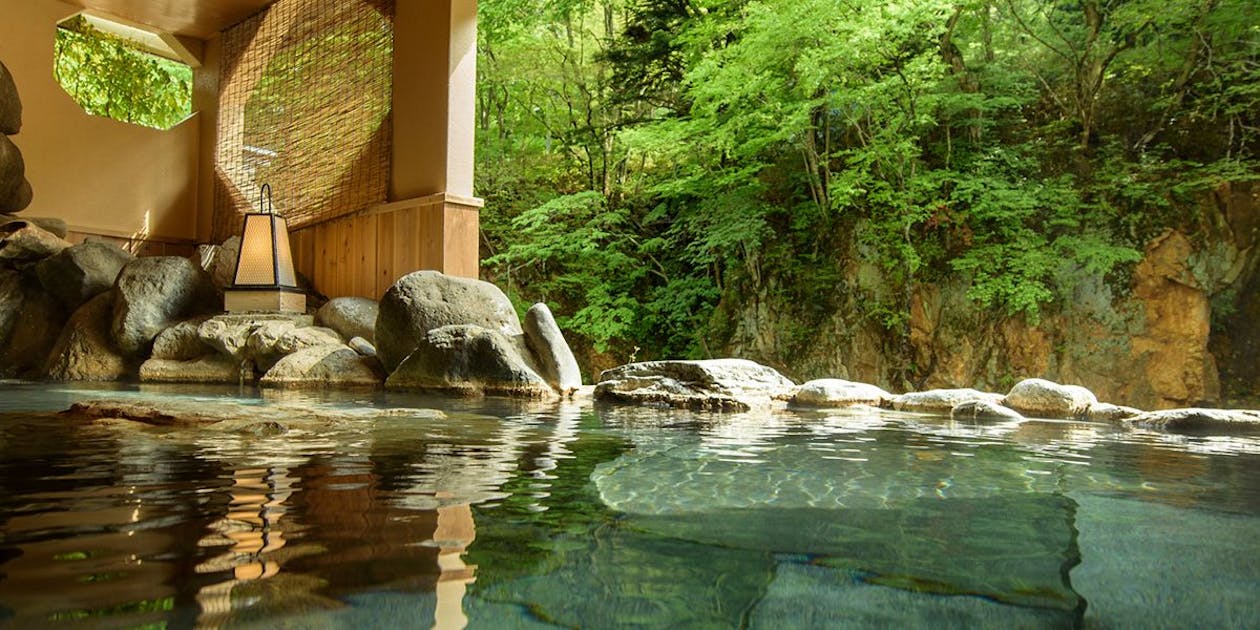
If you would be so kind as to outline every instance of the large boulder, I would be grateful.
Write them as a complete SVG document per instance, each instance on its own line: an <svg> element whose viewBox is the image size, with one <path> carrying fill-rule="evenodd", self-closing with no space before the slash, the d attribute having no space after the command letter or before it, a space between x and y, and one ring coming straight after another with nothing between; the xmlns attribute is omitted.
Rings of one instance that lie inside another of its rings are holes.
<svg viewBox="0 0 1260 630"><path fill-rule="evenodd" d="M216 295L208 277L200 267L185 257L140 257L125 266L116 280L117 298L114 305L112 332L118 348L127 355L140 356L148 353L156 336L163 330L190 316L217 309Z"/></svg>
<svg viewBox="0 0 1260 630"><path fill-rule="evenodd" d="M1085 417L1091 405L1098 402L1093 393L1083 387L1062 385L1043 379L1034 378L1021 381L1014 386L1006 396L1004 404L1026 416L1033 417L1073 419Z"/></svg>
<svg viewBox="0 0 1260 630"><path fill-rule="evenodd" d="M795 406L808 407L842 407L860 405L880 406L885 400L890 400L895 396L875 385L838 379L816 379L805 383L798 389L790 402Z"/></svg>
<svg viewBox="0 0 1260 630"><path fill-rule="evenodd" d="M345 338L361 337L369 341L374 339L376 323L379 311L379 304L371 299L359 297L338 297L330 300L317 311L315 317L316 324L334 330Z"/></svg>
<svg viewBox="0 0 1260 630"><path fill-rule="evenodd" d="M625 365L603 371L594 391L595 398L612 401L716 411L746 411L754 407L765 405L776 399L786 399L792 395L795 384L772 368L745 359L712 359L691 361L652 361Z"/></svg>
<svg viewBox="0 0 1260 630"><path fill-rule="evenodd" d="M93 240L69 247L39 262L36 267L36 272L45 290L55 296L69 310L73 311L93 297L110 289L124 266L136 258L133 254L111 243Z"/></svg>
<svg viewBox="0 0 1260 630"><path fill-rule="evenodd" d="M970 401L981 400L1000 402L1003 396L967 388L956 389L938 389L919 392L912 392L893 397L891 401L892 408L899 411L940 414L949 414L959 404Z"/></svg>
<svg viewBox="0 0 1260 630"><path fill-rule="evenodd" d="M380 387L385 376L376 368L376 361L363 357L346 345L336 344L307 347L283 357L260 379L259 384L264 387L296 388L357 387Z"/></svg>
<svg viewBox="0 0 1260 630"><path fill-rule="evenodd" d="M19 133L21 128L22 106L15 83L8 69L0 61L0 135L15 135Z"/></svg>
<svg viewBox="0 0 1260 630"><path fill-rule="evenodd" d="M124 356L114 347L110 333L114 296L111 292L100 294L90 299L73 314L68 321L50 354L46 371L48 378L61 381L115 381L136 377L139 362Z"/></svg>
<svg viewBox="0 0 1260 630"><path fill-rule="evenodd" d="M70 243L50 232L32 223L24 221L14 221L0 228L0 266L17 267L33 264L54 255L71 246Z"/></svg>
<svg viewBox="0 0 1260 630"><path fill-rule="evenodd" d="M15 308L16 317L11 326L7 339L0 343L0 378L39 378L43 376L49 355L67 319L65 310L56 299L41 290L36 279L18 274L19 283L17 302L10 287L7 304L0 303L0 311Z"/></svg>
<svg viewBox="0 0 1260 630"><path fill-rule="evenodd" d="M1255 434L1260 433L1260 411L1231 409L1182 408L1178 409L1147 412L1123 420L1124 425L1131 428L1154 429L1178 433L1199 434L1233 434L1240 433Z"/></svg>
<svg viewBox="0 0 1260 630"><path fill-rule="evenodd" d="M582 386L580 369L574 356L548 306L539 302L528 310L524 324L524 333L527 344L538 364L541 376L560 394L569 394Z"/></svg>
<svg viewBox="0 0 1260 630"><path fill-rule="evenodd" d="M510 301L497 286L484 281L450 276L434 271L417 271L400 278L385 294L380 303L374 338L379 357L386 370L392 372L414 351L429 331L449 325L472 325L510 335L522 335L520 322Z"/></svg>
<svg viewBox="0 0 1260 630"><path fill-rule="evenodd" d="M498 330L472 325L450 325L428 331L411 354L393 371L385 383L388 389L436 391L473 396L491 394L536 398L552 398L556 393L538 372L530 357L523 335L510 336Z"/></svg>

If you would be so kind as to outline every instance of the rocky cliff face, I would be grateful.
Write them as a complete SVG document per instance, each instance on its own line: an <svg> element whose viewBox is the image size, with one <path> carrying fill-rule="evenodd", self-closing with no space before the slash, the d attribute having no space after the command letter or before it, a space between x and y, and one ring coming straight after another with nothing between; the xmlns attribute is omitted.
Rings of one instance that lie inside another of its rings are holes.
<svg viewBox="0 0 1260 630"><path fill-rule="evenodd" d="M730 351L774 366L797 380L832 376L874 383L893 390L962 387L1002 392L1025 376L1086 385L1102 399L1149 409L1222 404L1253 404L1260 391L1260 257L1260 185L1223 185L1201 203L1197 224L1163 232L1146 243L1143 259L1134 267L1127 285L1082 273L1074 279L1073 298L1069 302L1046 307L1039 322L986 311L967 298L965 280L915 285L911 298L908 343L889 342L887 334L863 311L859 292L838 286L843 306L817 329L808 332L808 343L791 343L792 325L776 320L776 310L767 299L751 301L736 318ZM882 290L874 267L855 260L848 267L845 284L872 293ZM897 382L897 373L909 373L909 382Z"/></svg>

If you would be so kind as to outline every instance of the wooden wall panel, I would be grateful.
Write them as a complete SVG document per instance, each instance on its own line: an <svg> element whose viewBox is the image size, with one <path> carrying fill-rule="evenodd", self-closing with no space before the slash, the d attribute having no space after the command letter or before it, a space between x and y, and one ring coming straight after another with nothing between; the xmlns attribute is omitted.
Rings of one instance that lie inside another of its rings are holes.
<svg viewBox="0 0 1260 630"><path fill-rule="evenodd" d="M357 296L378 300L399 277L416 270L432 269L467 277L476 277L478 271L477 258L479 213L477 209L440 202L435 203L389 204L372 211L326 221L297 230L291 236L295 249L295 265L301 273L311 280L318 291L328 297Z"/></svg>

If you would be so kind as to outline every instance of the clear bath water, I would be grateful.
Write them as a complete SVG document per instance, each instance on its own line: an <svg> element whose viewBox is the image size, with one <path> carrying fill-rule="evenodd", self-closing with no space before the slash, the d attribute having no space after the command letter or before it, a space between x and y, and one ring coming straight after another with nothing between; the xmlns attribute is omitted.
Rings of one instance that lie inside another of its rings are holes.
<svg viewBox="0 0 1260 630"><path fill-rule="evenodd" d="M492 399L475 401L387 394L264 395L252 390L153 388L108 390L0 382L0 626L31 627L603 628L608 627L819 628L852 627L1008 628L1253 627L1260 623L1260 438L1131 433L1103 425L1062 422L955 424L946 419L874 410L790 411L719 415L581 404L541 405ZM76 401L102 397L307 408L341 420L294 426L284 434L140 427L119 422L73 423L49 414ZM447 412L442 421L406 412L364 411L431 407Z"/></svg>

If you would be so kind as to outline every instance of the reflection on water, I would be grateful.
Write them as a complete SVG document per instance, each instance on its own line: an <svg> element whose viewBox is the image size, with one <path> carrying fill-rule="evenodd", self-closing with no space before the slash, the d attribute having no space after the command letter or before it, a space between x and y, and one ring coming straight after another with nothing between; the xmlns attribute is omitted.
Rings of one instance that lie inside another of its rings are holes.
<svg viewBox="0 0 1260 630"><path fill-rule="evenodd" d="M395 396L283 394L264 401L250 391L169 388L115 391L5 384L0 410L53 410L87 396L181 397L202 404L286 405L295 415L284 434L256 436L225 429L159 429L113 420L78 426L37 412L0 415L0 624L183 627L389 627L824 626L1047 627L1086 625L1244 625L1260 616L1260 540L1260 449L1249 439L1182 438L1072 422L956 423L940 418L867 410L707 415L673 411ZM447 418L371 412L392 407L441 407ZM336 421L302 422L302 405Z"/></svg>

